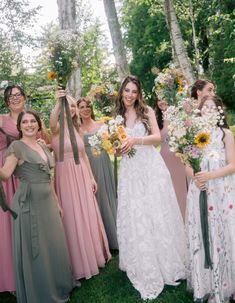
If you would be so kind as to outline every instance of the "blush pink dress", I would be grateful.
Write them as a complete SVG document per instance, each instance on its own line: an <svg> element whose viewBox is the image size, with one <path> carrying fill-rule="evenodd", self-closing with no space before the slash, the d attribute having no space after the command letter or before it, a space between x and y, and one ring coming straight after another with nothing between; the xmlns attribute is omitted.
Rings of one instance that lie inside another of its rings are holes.
<svg viewBox="0 0 235 303"><path fill-rule="evenodd" d="M79 152L80 165L75 165L67 126L65 126L64 143L64 162L58 162L59 152L59 136L52 137L52 145L55 155L56 160L55 177L56 192L63 210L63 222L69 251L70 255L73 274L75 279L88 278L99 273L99 267L104 267L106 262L111 258L109 250L107 238L95 196L92 190L91 180L87 166L85 162L85 150L83 141L75 129L75 131Z"/></svg>
<svg viewBox="0 0 235 303"><path fill-rule="evenodd" d="M176 157L174 153L169 150L168 139L167 128L165 125L161 131L161 152L160 150L161 155L164 160L167 167L170 173L175 191L177 198L177 199L183 218L185 218L186 205L187 191L187 182L185 168L180 159L180 158Z"/></svg>
<svg viewBox="0 0 235 303"><path fill-rule="evenodd" d="M0 292L9 291L15 291L15 282L13 270L12 247L12 237L11 216L8 212L4 212L0 207L0 241L1 245L0 252ZM12 208L12 200L17 187L19 183L18 179L12 175L6 182L2 182L3 187L8 205ZM19 136L19 134L15 124L10 116L2 116L2 130L7 134L17 139ZM6 151L7 147L7 141L6 136L0 131L0 164L2 168L4 161L4 155Z"/></svg>

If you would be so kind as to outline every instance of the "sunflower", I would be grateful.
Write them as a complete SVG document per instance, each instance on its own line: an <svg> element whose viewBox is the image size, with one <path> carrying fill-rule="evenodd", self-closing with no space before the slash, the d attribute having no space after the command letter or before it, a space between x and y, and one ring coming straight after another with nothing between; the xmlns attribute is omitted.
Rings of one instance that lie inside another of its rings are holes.
<svg viewBox="0 0 235 303"><path fill-rule="evenodd" d="M56 73L52 71L48 72L47 76L49 81L52 81L56 79Z"/></svg>
<svg viewBox="0 0 235 303"><path fill-rule="evenodd" d="M195 137L194 142L198 148L203 148L207 146L210 142L210 135L206 133L200 133Z"/></svg>

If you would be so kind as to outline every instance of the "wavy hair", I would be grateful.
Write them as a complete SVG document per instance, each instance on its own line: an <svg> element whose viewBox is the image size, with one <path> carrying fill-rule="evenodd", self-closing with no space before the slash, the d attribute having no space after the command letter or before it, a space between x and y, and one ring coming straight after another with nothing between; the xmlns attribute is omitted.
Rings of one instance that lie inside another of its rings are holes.
<svg viewBox="0 0 235 303"><path fill-rule="evenodd" d="M90 100L86 97L80 97L82 98L78 99L77 104L78 110L79 108L79 106L81 102L85 102L87 105L88 106L90 107L91 111L91 117L94 121L95 120L95 116L92 104ZM81 116L79 115L81 122L82 124L83 122Z"/></svg>
<svg viewBox="0 0 235 303"><path fill-rule="evenodd" d="M124 124L126 127L126 118L125 114L126 112L126 108L123 101L123 92L127 84L131 82L132 83L136 85L138 92L137 98L135 102L134 107L136 112L137 118L138 119L142 121L148 133L149 133L151 129L149 121L148 112L148 108L142 94L142 87L140 81L137 77L133 75L128 75L123 81L119 89L118 94L116 101L116 106L114 112L114 116L121 115L124 119Z"/></svg>
<svg viewBox="0 0 235 303"><path fill-rule="evenodd" d="M197 79L199 80L195 81L191 88L191 97L197 100L198 98L197 92L198 90L202 91L205 86L209 83L213 84L215 88L215 83L213 81L206 79Z"/></svg>

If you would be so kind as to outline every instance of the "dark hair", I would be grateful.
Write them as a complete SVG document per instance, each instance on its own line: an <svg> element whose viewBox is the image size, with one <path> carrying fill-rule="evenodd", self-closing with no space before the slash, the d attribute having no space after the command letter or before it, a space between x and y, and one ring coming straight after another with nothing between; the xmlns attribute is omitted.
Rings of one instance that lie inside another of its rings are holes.
<svg viewBox="0 0 235 303"><path fill-rule="evenodd" d="M85 102L91 109L91 117L94 121L95 119L95 117L93 107L91 101L86 97L80 97L82 98L78 99L77 104L78 109L81 102ZM81 116L80 117L81 123L83 123Z"/></svg>
<svg viewBox="0 0 235 303"><path fill-rule="evenodd" d="M21 123L24 115L26 114L30 114L34 116L37 122L39 127L38 131L41 131L42 127L42 123L40 117L38 113L32 110L24 110L26 111L22 111L19 115L17 121L17 129L19 132L19 137L22 138Z"/></svg>
<svg viewBox="0 0 235 303"><path fill-rule="evenodd" d="M158 125L159 129L162 130L164 125L162 124L164 124L163 117L163 113L161 109L160 109L158 105L158 101L161 100L157 97L156 96L155 111L156 118Z"/></svg>
<svg viewBox="0 0 235 303"><path fill-rule="evenodd" d="M213 84L215 87L215 83L213 81L206 79L197 79L199 80L195 81L191 88L191 97L197 100L198 98L197 90L198 92L198 90L202 91L205 86L209 83Z"/></svg>
<svg viewBox="0 0 235 303"><path fill-rule="evenodd" d="M125 88L128 83L134 83L137 87L138 91L138 95L134 105L135 111L136 109L137 119L141 119L147 131L150 132L150 129L149 118L147 114L148 112L148 108L142 94L142 87L140 81L137 77L133 75L128 75L123 81L119 89L117 98L116 100L115 115L121 115L124 119L124 125L126 125L126 119L125 115L126 111L126 108L122 99L123 92Z"/></svg>
<svg viewBox="0 0 235 303"><path fill-rule="evenodd" d="M4 91L4 100L6 105L8 106L9 104L9 98L11 94L13 89L15 88L19 90L22 96L26 99L26 95L23 89L18 85L10 85L9 87L8 85Z"/></svg>
<svg viewBox="0 0 235 303"><path fill-rule="evenodd" d="M204 96L201 101L198 108L200 110L202 109L204 105L207 100L212 100L217 108L220 107L223 111L222 115L220 112L220 120L224 121L223 122L223 125L220 125L219 122L219 120L217 126L222 128L226 128L229 129L229 126L226 119L225 110L222 100L219 96L215 95L216 96Z"/></svg>

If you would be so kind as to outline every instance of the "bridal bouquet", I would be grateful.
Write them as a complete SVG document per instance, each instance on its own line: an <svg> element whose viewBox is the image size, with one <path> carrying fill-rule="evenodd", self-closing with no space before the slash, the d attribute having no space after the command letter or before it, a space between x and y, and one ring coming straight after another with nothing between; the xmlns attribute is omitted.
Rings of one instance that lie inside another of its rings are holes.
<svg viewBox="0 0 235 303"><path fill-rule="evenodd" d="M122 148L122 146L126 141L128 137L123 124L124 118L123 120L122 116L118 115L115 119L109 118L111 119L106 119L106 120L103 126L99 129L97 133L92 136L90 136L88 140L90 145L91 146L93 155L96 156L100 155L102 149L106 151L110 154L114 154L116 150L118 150ZM136 151L133 147L128 154L129 157L135 156L134 155Z"/></svg>
<svg viewBox="0 0 235 303"><path fill-rule="evenodd" d="M198 110L197 105L192 99L188 98L183 98L178 104L177 106L170 106L164 114L164 119L168 121L168 130L169 144L170 150L176 154L181 160L185 165L190 165L195 173L200 171L200 165L202 158L203 150L210 142L210 134L215 128L217 124L219 118L219 114L217 111L209 112L205 109L203 110L204 114L200 116L200 110Z"/></svg>

